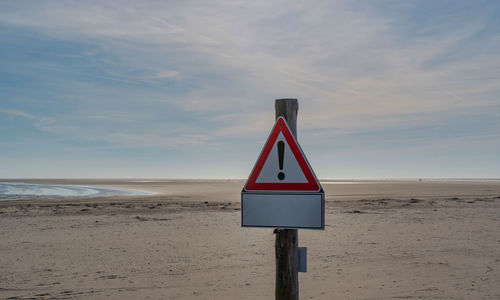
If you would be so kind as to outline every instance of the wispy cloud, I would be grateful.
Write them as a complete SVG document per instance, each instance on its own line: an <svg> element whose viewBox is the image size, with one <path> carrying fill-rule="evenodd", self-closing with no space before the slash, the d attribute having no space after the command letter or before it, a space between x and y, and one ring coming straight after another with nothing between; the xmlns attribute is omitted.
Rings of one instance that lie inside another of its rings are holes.
<svg viewBox="0 0 500 300"><path fill-rule="evenodd" d="M173 136L166 136L155 134L142 134L138 135L123 133L115 133L101 137L101 139L124 146L141 148L142 147L149 147L172 148L186 147L202 146L212 139L209 136L203 135L191 135L189 134Z"/></svg>
<svg viewBox="0 0 500 300"><path fill-rule="evenodd" d="M31 120L34 120L33 124L37 127L38 127L50 124L54 122L54 118L45 116L36 116L17 109L0 109L0 113L11 116L16 117L20 117Z"/></svg>
<svg viewBox="0 0 500 300"><path fill-rule="evenodd" d="M0 109L0 113L1 113L12 116L16 116L25 118L30 119L35 119L36 117L32 115L27 113L20 110L12 109Z"/></svg>
<svg viewBox="0 0 500 300"><path fill-rule="evenodd" d="M165 71L161 71L153 77L156 78L165 79L178 78L181 76L180 72L173 70L163 70Z"/></svg>

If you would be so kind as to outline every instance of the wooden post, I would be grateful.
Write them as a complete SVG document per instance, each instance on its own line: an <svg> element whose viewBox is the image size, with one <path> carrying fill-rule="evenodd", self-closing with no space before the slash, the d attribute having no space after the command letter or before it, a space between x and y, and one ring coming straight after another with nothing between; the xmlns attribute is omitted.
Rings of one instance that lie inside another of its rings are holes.
<svg viewBox="0 0 500 300"><path fill-rule="evenodd" d="M276 278L275 299L278 300L299 300L298 275L298 229L275 229L274 232L276 235L275 245L276 267ZM275 110L276 120L279 116L283 116L287 122L293 135L297 138L297 123L298 103L297 99L276 99L275 104Z"/></svg>

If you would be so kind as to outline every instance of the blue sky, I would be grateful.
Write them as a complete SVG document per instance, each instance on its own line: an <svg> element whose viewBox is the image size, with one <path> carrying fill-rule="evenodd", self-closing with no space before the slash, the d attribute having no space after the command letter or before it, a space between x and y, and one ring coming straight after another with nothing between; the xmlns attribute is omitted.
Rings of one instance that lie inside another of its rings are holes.
<svg viewBox="0 0 500 300"><path fill-rule="evenodd" d="M497 1L135 1L2 1L0 7L0 178L43 177L212 178L247 178L274 122L274 98L299 98L298 132L300 142L318 178L500 177L500 5Z"/></svg>

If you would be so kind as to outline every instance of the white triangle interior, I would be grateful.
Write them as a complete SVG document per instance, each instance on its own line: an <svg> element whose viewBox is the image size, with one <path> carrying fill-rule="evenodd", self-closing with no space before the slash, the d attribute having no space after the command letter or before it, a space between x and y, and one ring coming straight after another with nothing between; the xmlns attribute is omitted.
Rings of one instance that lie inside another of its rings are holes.
<svg viewBox="0 0 500 300"><path fill-rule="evenodd" d="M256 181L256 183L306 183L308 182L289 145L281 132L280 132L268 156ZM283 169L280 170L279 165L279 158L277 146L279 141L284 141L284 154ZM285 176L282 181L277 177L280 172L284 172Z"/></svg>

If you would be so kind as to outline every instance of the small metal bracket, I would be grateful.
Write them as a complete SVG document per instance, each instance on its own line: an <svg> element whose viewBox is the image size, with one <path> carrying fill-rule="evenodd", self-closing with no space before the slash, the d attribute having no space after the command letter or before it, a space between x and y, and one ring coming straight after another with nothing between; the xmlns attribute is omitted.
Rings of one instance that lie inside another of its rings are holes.
<svg viewBox="0 0 500 300"><path fill-rule="evenodd" d="M307 247L298 247L298 272L306 273L307 271Z"/></svg>

